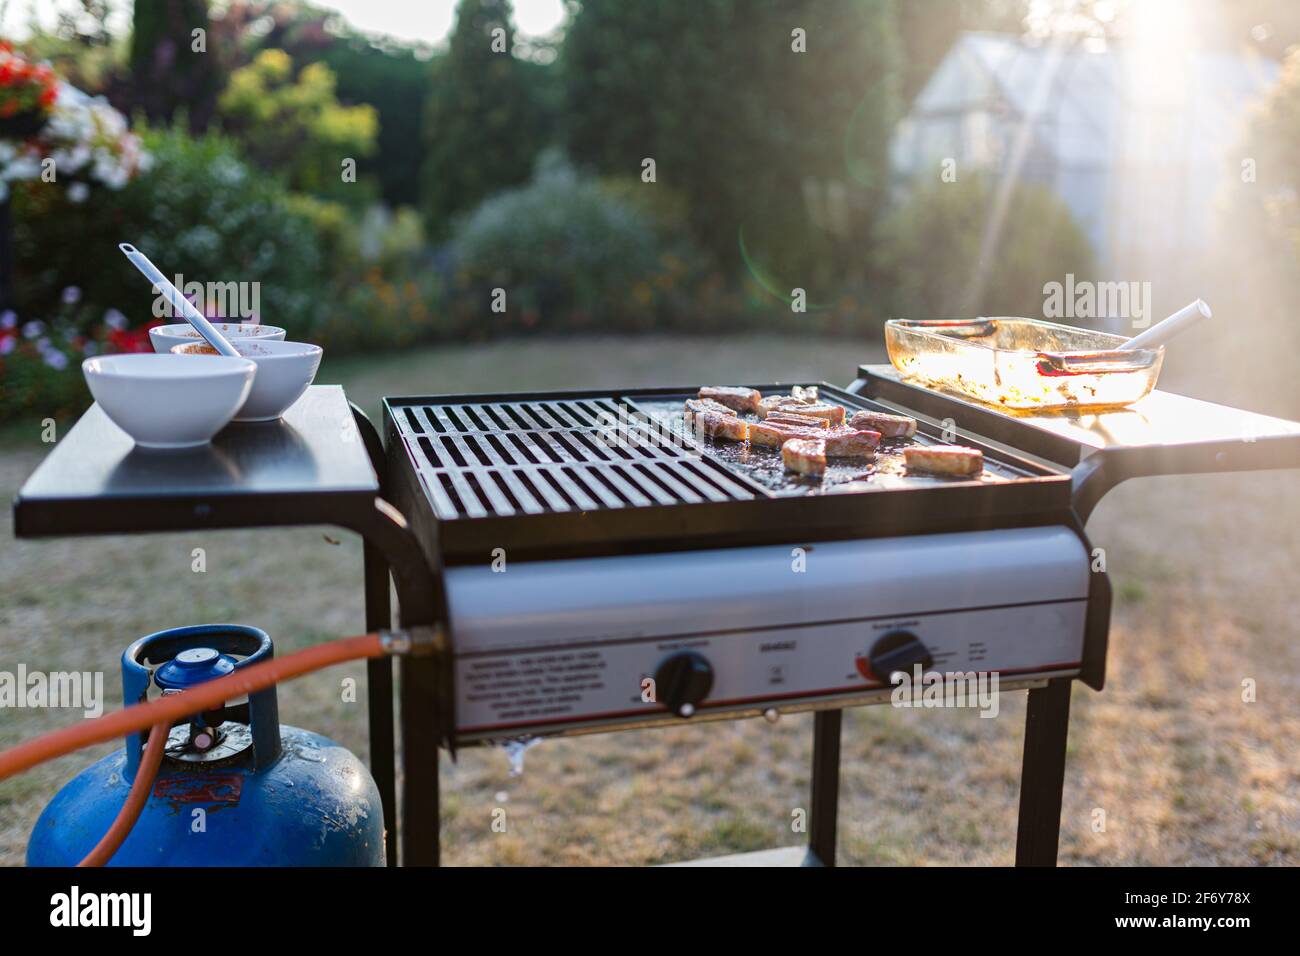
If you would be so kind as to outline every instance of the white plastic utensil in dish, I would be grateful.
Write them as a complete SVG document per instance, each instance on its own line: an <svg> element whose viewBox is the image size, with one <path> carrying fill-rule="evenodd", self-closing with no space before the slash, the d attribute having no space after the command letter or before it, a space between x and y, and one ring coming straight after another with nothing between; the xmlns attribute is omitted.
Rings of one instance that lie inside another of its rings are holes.
<svg viewBox="0 0 1300 956"><path fill-rule="evenodd" d="M214 355L184 356L135 353L92 357L82 363L83 374L93 397L110 420L144 448L182 448L205 444L230 421L249 396L257 366L246 358Z"/></svg>
<svg viewBox="0 0 1300 956"><path fill-rule="evenodd" d="M157 268L144 254L128 243L120 243L119 248L136 267L186 320L197 329L206 341L222 356L239 357L238 353L226 338L212 324Z"/></svg>
<svg viewBox="0 0 1300 956"><path fill-rule="evenodd" d="M256 364L256 376L246 400L233 419L239 422L272 421L278 419L298 400L313 381L323 355L322 347L307 343L238 339L233 343L241 355ZM173 354L183 359L196 359L213 356L211 348L202 342L192 342L172 348Z"/></svg>
<svg viewBox="0 0 1300 956"><path fill-rule="evenodd" d="M1208 304L1198 299L1147 329L1120 346L1120 350L1154 349L1165 344L1174 337L1193 325L1213 316Z"/></svg>
<svg viewBox="0 0 1300 956"><path fill-rule="evenodd" d="M160 354L165 354L171 351L173 347L203 341L201 334L187 322L160 326L149 329L149 335L154 351ZM273 326L249 323L221 322L213 322L213 326L230 340L250 338L260 341L282 341L286 334L284 329Z"/></svg>

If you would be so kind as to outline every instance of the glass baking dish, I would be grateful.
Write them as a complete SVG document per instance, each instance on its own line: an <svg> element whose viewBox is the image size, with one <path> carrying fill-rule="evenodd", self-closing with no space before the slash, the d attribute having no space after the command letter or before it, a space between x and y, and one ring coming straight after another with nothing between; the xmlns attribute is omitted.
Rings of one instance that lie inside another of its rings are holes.
<svg viewBox="0 0 1300 956"><path fill-rule="evenodd" d="M888 320L884 331L890 361L904 378L925 386L966 396L1004 409L1027 410L1096 407L1122 407L1138 401L1154 388L1164 356L1164 348L1122 350L1126 337L1020 317L983 317L963 320Z"/></svg>

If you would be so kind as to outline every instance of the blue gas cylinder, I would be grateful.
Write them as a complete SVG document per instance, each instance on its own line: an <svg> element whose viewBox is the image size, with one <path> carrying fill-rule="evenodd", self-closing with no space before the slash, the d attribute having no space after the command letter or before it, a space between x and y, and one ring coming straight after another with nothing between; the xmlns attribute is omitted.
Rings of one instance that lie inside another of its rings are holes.
<svg viewBox="0 0 1300 956"><path fill-rule="evenodd" d="M131 832L108 864L114 866L384 866L384 823L379 792L367 769L352 753L324 736L278 723L276 688L252 694L248 700L190 717L172 728L152 794ZM128 706L144 701L151 684L161 692L180 690L272 657L272 641L264 631L240 625L203 625L165 630L136 641L122 655L124 703ZM28 845L27 863L34 866L73 866L83 859L106 832L125 801L139 765L147 732L128 738L124 748L87 768L61 789L39 817Z"/></svg>

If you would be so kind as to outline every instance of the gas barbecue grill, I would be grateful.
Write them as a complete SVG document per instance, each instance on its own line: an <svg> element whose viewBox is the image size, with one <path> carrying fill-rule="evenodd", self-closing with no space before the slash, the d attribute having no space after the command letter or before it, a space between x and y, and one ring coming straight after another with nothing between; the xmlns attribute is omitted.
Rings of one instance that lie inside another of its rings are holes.
<svg viewBox="0 0 1300 956"><path fill-rule="evenodd" d="M395 583L401 626L426 654L401 657L402 816L397 831L390 660L369 662L371 759L389 830L400 832L404 864L438 862L438 750L535 735L571 734L799 711L815 711L808 863L835 863L841 709L888 700L895 671L997 672L1001 690L1029 689L1016 858L1021 865L1056 862L1071 680L1103 687L1111 590L1082 528L1095 504L1118 481L1148 475L1300 466L1300 425L1156 391L1125 411L1018 417L905 383L887 366L872 366L846 389L817 385L823 400L917 417L919 444L956 440L984 451L985 471L978 479L919 478L900 471L898 444L885 443L872 467L837 464L817 481L785 475L776 452L701 441L681 426L681 403L696 387L390 398L384 402L383 440L335 386L313 386L279 426L231 426L206 451L165 459L137 452L96 407L86 414L27 482L14 506L18 537L330 523L364 535L367 628L390 626L388 576Z"/></svg>
<svg viewBox="0 0 1300 956"><path fill-rule="evenodd" d="M542 734L567 734L815 710L812 822L807 862L834 863L841 708L889 700L895 671L997 672L1002 690L1029 688L1017 863L1051 864L1056 855L1071 679L1102 689L1111 594L1105 571L1096 571L1083 523L1103 493L1123 478L1152 474L1300 465L1300 425L1157 392L1137 410L1021 419L905 383L888 367L863 367L851 387L817 384L819 397L847 408L910 414L920 422L916 438L883 445L874 468L839 463L815 481L785 473L778 452L698 438L682 426L680 409L695 387L389 398L383 406L389 492L444 582L444 613L452 650L442 669L439 722L450 746ZM902 444L954 440L982 450L986 469L976 480L910 476L897 467ZM764 394L789 391L790 384L753 384Z"/></svg>
<svg viewBox="0 0 1300 956"><path fill-rule="evenodd" d="M985 475L973 480L906 476L893 467L903 444L939 441L929 424L913 439L885 444L874 466L839 464L815 482L785 473L777 450L696 439L681 425L681 407L690 390L662 389L630 392L388 399L384 411L395 504L411 519L424 547L444 564L449 620L455 648L455 738L460 743L524 733L563 733L760 713L767 709L802 710L887 699L889 673L918 664L947 671L997 671L1005 679L1077 676L1086 665L1094 687L1102 682L1108 601L1105 577L1088 574L1090 547L1071 515L1069 473L985 445ZM818 394L851 410L884 406L822 383ZM644 680L654 680L653 701L642 700ZM789 387L756 385L765 394Z"/></svg>

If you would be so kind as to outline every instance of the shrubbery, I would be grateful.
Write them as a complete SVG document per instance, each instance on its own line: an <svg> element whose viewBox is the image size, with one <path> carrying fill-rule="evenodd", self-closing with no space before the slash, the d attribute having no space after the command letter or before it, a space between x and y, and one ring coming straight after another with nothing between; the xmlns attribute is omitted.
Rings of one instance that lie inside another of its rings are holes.
<svg viewBox="0 0 1300 956"><path fill-rule="evenodd" d="M168 277L181 274L190 282L260 282L261 320L288 329L291 338L306 332L314 319L327 275L318 237L310 220L292 207L284 188L277 179L252 171L229 141L215 134L193 137L179 127L147 130L142 138L153 160L150 170L117 191L96 191L88 201L74 204L65 191L37 181L15 189L15 232L19 300L31 310L41 310L56 302L64 286L77 283L87 304L121 310L133 327L151 322L154 297L147 282L117 251L118 242L130 242L146 253Z"/></svg>
<svg viewBox="0 0 1300 956"><path fill-rule="evenodd" d="M979 262L981 238L992 211L995 184L980 175L969 175L954 183L933 182L921 184L880 223L874 243L874 265L879 274L890 277L888 313L913 318L936 318L958 314L1017 315L1041 315L1045 282L1062 281L1068 272L1081 279L1092 278L1096 262L1089 241L1064 204L1042 186L1023 184L1013 190L1002 236L990 259L982 295L972 302L968 291Z"/></svg>
<svg viewBox="0 0 1300 956"><path fill-rule="evenodd" d="M516 332L628 331L687 327L699 307L688 302L688 294L699 278L699 259L684 236L672 233L672 216L660 216L628 199L629 187L582 177L554 154L546 154L528 184L487 199L457 226L453 236L455 318L465 334L478 337ZM505 312L491 309L495 288L506 292Z"/></svg>

